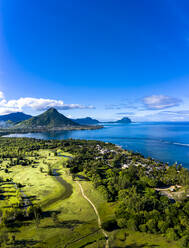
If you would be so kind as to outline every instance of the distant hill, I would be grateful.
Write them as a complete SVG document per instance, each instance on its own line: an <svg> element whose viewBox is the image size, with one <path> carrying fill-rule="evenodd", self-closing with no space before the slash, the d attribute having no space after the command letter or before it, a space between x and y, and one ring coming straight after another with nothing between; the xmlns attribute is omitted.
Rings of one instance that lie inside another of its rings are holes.
<svg viewBox="0 0 189 248"><path fill-rule="evenodd" d="M121 123L125 124L132 123L132 120L131 119L127 117L123 117L122 119L115 121L103 122L106 123Z"/></svg>
<svg viewBox="0 0 189 248"><path fill-rule="evenodd" d="M42 129L43 128L48 129L55 128L59 128L67 126L79 126L79 124L73 121L66 117L62 114L58 112L55 108L51 108L39 115L31 118L27 120L21 122L17 125L14 127L17 128L38 129Z"/></svg>
<svg viewBox="0 0 189 248"><path fill-rule="evenodd" d="M84 118L73 119L71 120L81 125L92 125L100 123L99 121L90 117L88 117Z"/></svg>
<svg viewBox="0 0 189 248"><path fill-rule="evenodd" d="M132 122L130 118L126 117L124 117L120 120L114 122L117 123L131 123Z"/></svg>
<svg viewBox="0 0 189 248"><path fill-rule="evenodd" d="M17 113L12 113L5 115L1 115L0 118L0 122L7 122L7 121L11 122L16 123L26 120L32 117L31 115L28 115L21 112L15 112Z"/></svg>

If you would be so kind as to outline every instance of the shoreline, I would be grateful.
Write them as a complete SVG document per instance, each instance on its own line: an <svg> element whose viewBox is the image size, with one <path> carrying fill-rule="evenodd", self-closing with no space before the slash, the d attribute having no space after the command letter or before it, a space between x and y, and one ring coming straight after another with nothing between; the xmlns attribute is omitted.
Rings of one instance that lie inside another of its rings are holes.
<svg viewBox="0 0 189 248"><path fill-rule="evenodd" d="M100 125L91 126L93 125L89 126L88 126L70 127L57 128L45 129L38 128L34 129L0 129L0 137L5 136L3 135L19 134L36 133L52 132L67 131L71 131L88 130L96 130L104 128L104 126Z"/></svg>
<svg viewBox="0 0 189 248"><path fill-rule="evenodd" d="M189 170L189 168L185 166L181 163L177 163L177 161L176 161L172 163L162 161L162 160L151 157L148 157L143 154L140 152L129 149L124 148L121 146L115 143L103 141L96 139L89 140L92 141L94 141L106 143L112 144L116 146L118 148L127 152L132 152L133 154L137 154L141 156L145 159L146 159L150 158L152 162L163 164L165 166L170 166L174 164L180 165L185 168ZM39 140L43 140L45 139L30 137L18 137L14 136L10 137L5 135L0 135L0 138L11 138L15 139L19 138L32 139ZM8 135L15 134L20 135L18 134L22 134L37 133L35 132L29 132L25 133L16 133L6 134ZM78 138L74 138L74 140L81 140ZM60 139L55 139L53 140L57 141ZM83 140L89 141L87 138ZM61 140L65 140L67 139L63 139ZM68 131L67 129L66 131ZM41 133L43 133L42 131Z"/></svg>
<svg viewBox="0 0 189 248"><path fill-rule="evenodd" d="M54 139L60 140L69 138L76 139L90 140L94 140L112 143L116 145L122 146L122 148L131 151L142 154L145 158L150 157L159 162L167 163L171 165L175 163L182 164L182 167L189 168L188 154L189 144L188 140L184 136L183 140L177 139L177 137L169 139L169 135L153 135L159 128L153 125L148 129L143 131L144 127L145 126L141 125L136 127L131 125L121 125L120 127L116 127L106 128L106 124L105 124L103 130L101 126L92 126L92 129L97 129L101 128L101 130L96 130L90 131L88 127L81 131L74 128L74 131L70 130L45 130L37 132L34 130L21 130L19 133L18 130L4 130L0 129L0 136L16 137L21 137L41 139L49 140ZM159 129L163 131L173 129L168 126ZM180 131L180 126L176 130ZM184 132L180 132L182 137L183 133Z"/></svg>

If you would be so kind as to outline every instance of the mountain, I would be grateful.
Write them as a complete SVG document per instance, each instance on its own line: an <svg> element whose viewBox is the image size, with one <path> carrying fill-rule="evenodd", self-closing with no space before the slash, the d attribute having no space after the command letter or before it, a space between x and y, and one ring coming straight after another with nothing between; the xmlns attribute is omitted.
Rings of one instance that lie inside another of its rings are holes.
<svg viewBox="0 0 189 248"><path fill-rule="evenodd" d="M90 117L88 117L84 118L73 119L71 120L81 125L92 125L100 123L99 121Z"/></svg>
<svg viewBox="0 0 189 248"><path fill-rule="evenodd" d="M120 123L127 124L132 122L132 120L131 119L127 117L124 117L120 120L115 121L103 122L104 123Z"/></svg>
<svg viewBox="0 0 189 248"><path fill-rule="evenodd" d="M12 113L5 115L1 115L0 118L0 122L7 122L7 121L11 122L16 123L26 120L32 117L31 115L28 115L21 112L15 112L17 113Z"/></svg>
<svg viewBox="0 0 189 248"><path fill-rule="evenodd" d="M131 123L132 122L130 118L126 117L124 117L120 120L114 122L117 123Z"/></svg>
<svg viewBox="0 0 189 248"><path fill-rule="evenodd" d="M7 121L0 121L0 128L4 129L7 128L13 127L15 124L15 123L9 120Z"/></svg>
<svg viewBox="0 0 189 248"><path fill-rule="evenodd" d="M70 127L79 126L79 124L73 121L66 117L62 114L58 112L55 108L51 108L39 115L31 118L27 120L21 122L14 127L16 128L35 129L60 129L64 127Z"/></svg>

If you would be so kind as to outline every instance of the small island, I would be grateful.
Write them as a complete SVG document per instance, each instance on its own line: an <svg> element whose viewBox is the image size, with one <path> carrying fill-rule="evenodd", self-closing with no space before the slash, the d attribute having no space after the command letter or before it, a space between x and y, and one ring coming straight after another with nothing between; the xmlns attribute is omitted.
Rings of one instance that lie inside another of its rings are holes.
<svg viewBox="0 0 189 248"><path fill-rule="evenodd" d="M115 121L115 123L121 123L125 124L130 123L132 122L130 118L126 117L124 117L120 120Z"/></svg>
<svg viewBox="0 0 189 248"><path fill-rule="evenodd" d="M116 121L102 122L105 123L114 123L127 124L132 123L132 120L131 119L127 117L123 117L122 119Z"/></svg>

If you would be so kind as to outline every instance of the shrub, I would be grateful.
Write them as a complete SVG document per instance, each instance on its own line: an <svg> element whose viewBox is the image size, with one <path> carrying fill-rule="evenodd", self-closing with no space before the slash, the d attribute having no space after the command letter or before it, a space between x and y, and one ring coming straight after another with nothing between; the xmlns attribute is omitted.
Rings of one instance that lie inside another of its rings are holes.
<svg viewBox="0 0 189 248"><path fill-rule="evenodd" d="M180 245L181 243L181 247L186 248L188 248L189 246L189 236L187 235L183 237L182 237L181 241Z"/></svg>
<svg viewBox="0 0 189 248"><path fill-rule="evenodd" d="M137 231L138 230L137 223L135 219L129 219L127 223L127 226L129 230L133 231Z"/></svg>
<svg viewBox="0 0 189 248"><path fill-rule="evenodd" d="M47 171L48 175L53 175L53 170L49 164L48 166L48 173Z"/></svg>
<svg viewBox="0 0 189 248"><path fill-rule="evenodd" d="M169 223L161 220L158 222L158 227L161 233L165 233L169 226Z"/></svg>
<svg viewBox="0 0 189 248"><path fill-rule="evenodd" d="M177 240L178 239L178 235L177 234L173 228L169 228L168 230L167 228L166 237L168 240Z"/></svg>
<svg viewBox="0 0 189 248"><path fill-rule="evenodd" d="M106 201L107 199L108 201L109 197L108 192L105 186L101 185L100 186L99 185L97 189L101 192L101 193Z"/></svg>
<svg viewBox="0 0 189 248"><path fill-rule="evenodd" d="M126 219L122 218L118 218L120 219L117 219L117 225L121 228L125 228L127 226L127 222Z"/></svg>
<svg viewBox="0 0 189 248"><path fill-rule="evenodd" d="M148 228L148 231L151 233L157 233L156 222L154 219L150 219L146 224Z"/></svg>
<svg viewBox="0 0 189 248"><path fill-rule="evenodd" d="M21 183L17 183L17 187L20 188L22 187L22 184Z"/></svg>
<svg viewBox="0 0 189 248"><path fill-rule="evenodd" d="M140 225L139 226L139 230L142 232L147 232L148 229L146 224L142 224Z"/></svg>
<svg viewBox="0 0 189 248"><path fill-rule="evenodd" d="M116 235L116 239L120 240L121 241L125 241L127 236L127 235L124 230L121 230L117 232Z"/></svg>

